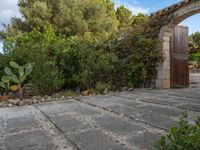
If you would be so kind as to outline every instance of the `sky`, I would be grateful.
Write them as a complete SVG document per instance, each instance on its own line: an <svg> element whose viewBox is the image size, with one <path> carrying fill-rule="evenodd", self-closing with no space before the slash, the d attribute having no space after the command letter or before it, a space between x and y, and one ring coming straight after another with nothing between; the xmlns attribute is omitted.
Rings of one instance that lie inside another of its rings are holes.
<svg viewBox="0 0 200 150"><path fill-rule="evenodd" d="M116 9L119 5L123 5L130 9L134 14L141 12L148 14L152 13L178 2L182 0L112 0L115 4ZM18 10L17 3L18 0L0 0L0 30L4 29L3 28L2 24L8 24L10 20L11 17L20 17L20 14ZM200 14L191 17L182 22L181 24L188 26L189 26L190 32L190 34L200 30L200 21L198 21L200 18ZM0 53L2 50L2 44L0 41Z"/></svg>

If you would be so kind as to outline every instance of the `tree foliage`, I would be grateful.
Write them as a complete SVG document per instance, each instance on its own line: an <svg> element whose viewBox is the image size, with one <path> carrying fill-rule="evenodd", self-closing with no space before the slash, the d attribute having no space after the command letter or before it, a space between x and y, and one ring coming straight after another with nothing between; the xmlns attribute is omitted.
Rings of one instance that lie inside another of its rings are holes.
<svg viewBox="0 0 200 150"><path fill-rule="evenodd" d="M133 22L133 16L132 11L131 11L123 6L121 6L117 8L116 12L116 16L119 21L119 28L121 29L125 29L131 27L131 26Z"/></svg>
<svg viewBox="0 0 200 150"><path fill-rule="evenodd" d="M196 32L194 33L189 36L189 39L193 42L195 42L193 43L197 45L196 46L194 50L192 51L190 51L189 55L189 59L195 61L197 61L198 66L200 66L200 50L199 52L200 46L200 32Z"/></svg>
<svg viewBox="0 0 200 150"><path fill-rule="evenodd" d="M156 71L155 68L157 64L157 63L162 61L162 57L161 56L158 52L156 48L157 43L158 45L158 40L153 38L146 33L144 28L140 26L136 27L133 29L119 42L119 46L117 48L115 52L118 57L117 64L116 68L120 68L121 69L116 69L118 74L121 81L125 81L124 83L122 82L122 84L127 85L127 84L132 85L136 87L146 87L150 86L152 80L155 76Z"/></svg>
<svg viewBox="0 0 200 150"><path fill-rule="evenodd" d="M189 39L191 40L200 47L200 32L196 32L192 34L189 36Z"/></svg>
<svg viewBox="0 0 200 150"><path fill-rule="evenodd" d="M19 4L19 9L23 18L19 19L13 18L11 24L12 25L7 26L7 35L12 34L16 34L16 32L22 32L20 33L28 32L32 31L35 27L42 27L51 25L55 30L57 35L63 35L67 36L76 35L84 35L85 32L100 32L104 31L109 32L115 32L117 29L118 21L115 16L114 3L109 0L50 0L20 0L18 6Z"/></svg>
<svg viewBox="0 0 200 150"><path fill-rule="evenodd" d="M4 43L4 54L0 59L4 59L8 62L12 60L21 64L29 63L30 62L35 64L29 81L37 86L43 92L53 92L65 88L75 89L77 86L83 89L92 88L103 83L112 85L112 88L120 88L123 86L147 86L154 76L156 63L160 61L159 53L156 49L157 40L149 35L142 29L144 23L148 22L148 16L143 14L133 15L131 11L122 6L115 10L114 3L110 0L19 0L19 9L23 18L12 18L10 24L6 26L4 31L0 35ZM1 65L0 72L1 74Z"/></svg>
<svg viewBox="0 0 200 150"><path fill-rule="evenodd" d="M141 25L147 22L149 18L149 16L145 14L141 13L138 14L133 17L133 24L132 22L133 26L135 26Z"/></svg>
<svg viewBox="0 0 200 150"><path fill-rule="evenodd" d="M112 51L112 48L110 47L111 41L109 41L110 36L106 33L102 33L94 34L89 32L84 35L85 36L79 37L70 37L66 39L62 39L62 43L58 49L60 50L58 53L58 59L60 68L62 69L67 79L66 84L66 86L80 86L84 88L93 87L97 81L107 81L107 77L109 76L109 72L113 69L113 63L116 59L116 57Z"/></svg>

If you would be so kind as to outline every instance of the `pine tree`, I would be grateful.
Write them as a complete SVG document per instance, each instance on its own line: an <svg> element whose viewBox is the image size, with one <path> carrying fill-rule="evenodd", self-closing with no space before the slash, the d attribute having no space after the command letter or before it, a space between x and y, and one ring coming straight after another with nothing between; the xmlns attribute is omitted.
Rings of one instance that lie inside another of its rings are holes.
<svg viewBox="0 0 200 150"><path fill-rule="evenodd" d="M121 7L118 7L116 12L116 16L120 23L119 26L120 29L125 29L131 27L133 20L133 15L131 11L123 6L119 6Z"/></svg>
<svg viewBox="0 0 200 150"><path fill-rule="evenodd" d="M30 32L36 27L41 28L45 26L51 26L55 28L57 34L66 36L77 35L82 35L86 32L106 32L111 33L117 31L118 21L115 15L114 3L109 0L19 0L18 6L21 14L23 18L12 18L11 24L7 26L4 32L4 36L14 35L18 32L23 33ZM11 33L14 32L14 34Z"/></svg>

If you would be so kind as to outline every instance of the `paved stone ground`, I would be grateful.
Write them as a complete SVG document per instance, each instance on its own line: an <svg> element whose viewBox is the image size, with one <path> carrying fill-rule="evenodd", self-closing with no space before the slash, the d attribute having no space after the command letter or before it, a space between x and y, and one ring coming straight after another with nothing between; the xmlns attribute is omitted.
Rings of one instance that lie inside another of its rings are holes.
<svg viewBox="0 0 200 150"><path fill-rule="evenodd" d="M200 88L200 73L190 73L190 87L193 88Z"/></svg>
<svg viewBox="0 0 200 150"><path fill-rule="evenodd" d="M32 106L27 106L19 108L4 108L0 109L0 150L153 150L153 143L158 139L160 135L165 133L169 127L176 124L181 113L188 109L190 121L194 121L197 115L200 115L200 89L196 88L192 89L149 90L145 89L131 92L123 92L100 96L82 97L60 102L54 102Z"/></svg>

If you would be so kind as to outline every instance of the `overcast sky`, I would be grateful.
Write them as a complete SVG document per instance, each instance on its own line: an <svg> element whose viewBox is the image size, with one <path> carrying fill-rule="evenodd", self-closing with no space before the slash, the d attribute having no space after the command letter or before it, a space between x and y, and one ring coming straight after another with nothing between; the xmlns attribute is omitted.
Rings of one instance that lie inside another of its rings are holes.
<svg viewBox="0 0 200 150"><path fill-rule="evenodd" d="M119 5L124 5L131 10L135 14L142 12L148 14L149 14L156 11L168 6L174 3L181 1L182 0L113 0L115 3L116 7L121 6ZM3 28L2 23L8 24L10 20L10 18L16 16L16 17L20 17L20 14L18 10L17 3L18 0L0 0L0 25L1 23L0 30L4 29ZM194 16L189 18L182 23L183 24L189 26L190 32L191 33L198 31L200 31L200 15L196 15ZM2 48L2 43L0 43L0 52Z"/></svg>

